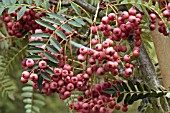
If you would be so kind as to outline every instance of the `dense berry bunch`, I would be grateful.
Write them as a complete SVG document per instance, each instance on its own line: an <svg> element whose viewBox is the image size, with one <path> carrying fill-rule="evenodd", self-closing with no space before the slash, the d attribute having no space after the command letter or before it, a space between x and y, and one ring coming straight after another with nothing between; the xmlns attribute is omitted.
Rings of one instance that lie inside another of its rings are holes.
<svg viewBox="0 0 170 113"><path fill-rule="evenodd" d="M141 31L139 27L140 22L141 24L142 15L140 14L136 14L136 9L132 8L128 10L130 11L128 12L126 11L122 12L120 17L118 17L113 13L108 14L108 16L102 18L102 22L100 25L91 27L91 31L93 34L97 34L97 32L101 32L107 37L102 43L100 37L92 39L92 46L94 50L95 51L89 50L91 49L87 50L86 48L80 48L79 51L78 60L81 62L87 61L86 60L87 55L89 59L88 62L90 66L87 70L88 74L92 74L94 71L99 76L103 75L107 72L111 72L112 75L115 76L119 74L119 70L118 67L122 62L125 64L124 71L124 77L129 77L133 72L133 66L130 62L132 55L128 54L123 55L122 57L121 53L125 53L127 51L127 47L118 43L124 40L131 40L131 34L135 34L133 39L134 41L133 45L134 45L132 52L133 56L137 57L138 55L139 57L140 51L139 47L141 44L140 37ZM112 21L117 21L118 25L117 27L114 27L109 24ZM98 65L96 63L97 61Z"/></svg>
<svg viewBox="0 0 170 113"><path fill-rule="evenodd" d="M79 113L98 113L96 112L105 113L112 113L116 110L120 110L122 107L122 111L126 112L128 110L127 105L123 103L122 106L117 103L118 98L121 93L117 87L118 93L114 96L103 91L113 86L118 87L115 81L111 80L108 76L111 76L112 78L119 77L127 78L131 77L134 72L135 65L131 61L140 55L141 36L140 36L142 32L140 26L142 19L142 14L137 12L136 8L132 8L127 11L124 11L117 15L115 13L111 13L106 16L102 18L100 24L95 24L90 27L90 31L92 38L89 47L80 47L77 52L77 56L74 60L76 60L83 67L82 71L78 72L78 73L73 70L74 66L69 64L68 61L69 57L66 52L66 48L60 48L58 54L51 51L51 48L56 49L52 43L47 38L37 37L30 37L29 42L39 41L43 41L48 40L48 48L46 44L38 46L36 47L43 51L35 55L42 57L38 61L30 58L23 60L22 64L25 70L22 74L21 82L26 83L30 79L33 83L33 88L38 90L42 94L50 95L53 93L58 93L60 98L64 100L68 98L72 95L72 91L78 90L84 94L77 97L78 102L73 102L69 104L69 107ZM37 16L33 9L29 9L19 21L15 22L14 23L17 13L13 13L14 17L12 22L11 19L11 15L7 15L4 17L4 21L7 22L8 30L10 35L15 35L19 37L23 35L17 35L18 32L21 33L21 31L30 31L33 33L45 33L52 34L58 42L62 43L63 41L60 37L47 28L41 27L37 24L35 24L35 19L39 19L42 14ZM150 27L151 30L154 30L157 16L153 13L150 13L151 22ZM68 38L72 33L72 37L75 32L73 29L72 32L67 32L57 25L53 25L56 29L62 31ZM163 21L159 21L159 31L165 35L167 35ZM49 55L50 52L50 58L53 58L57 60L58 65L53 66L48 58L43 54ZM170 15L169 12L169 4L168 9L163 12L163 16L168 19ZM41 79L42 87L38 84ZM13 34L9 32L15 31L17 32ZM123 80L117 80L121 84ZM23 24L27 19L27 21L24 26ZM100 82L100 80L105 81L106 82ZM65 24L65 22L61 21L60 22ZM100 79L95 81L95 78ZM31 25L35 26L27 27Z"/></svg>
<svg viewBox="0 0 170 113"><path fill-rule="evenodd" d="M33 68L34 66L38 66L38 69L37 69L32 72L32 70L30 71L25 71L22 73L21 82L26 83L28 80L29 79L34 82L33 87L34 89L38 89L37 81L39 76L38 73L42 73L46 74L43 76L49 77L49 80L48 78L43 80L43 86L41 91L40 92L47 95L51 95L51 94L56 92L60 94L60 98L64 100L65 99L70 97L71 95L71 91L75 89L82 90L84 89L87 79L88 80L87 75L81 74L74 75L73 71L71 71L71 67L68 63L67 65L66 63L68 59L68 56L64 56L63 54L63 50L61 48L60 55L58 55L54 54L54 55L59 61L59 67L57 68L53 68L49 66L45 57L44 60L43 60L35 62L31 59L27 59L23 61L23 65L25 68L26 69ZM54 74L50 74L46 72L46 69L50 69Z"/></svg>
<svg viewBox="0 0 170 113"><path fill-rule="evenodd" d="M37 13L32 9L27 9L23 16L17 21L17 17L18 13L22 7L19 7L17 12L13 12L10 14L6 14L3 16L3 20L5 21L9 35L19 37L19 38L26 34L26 33L30 31L34 31L36 29L46 29L35 22L36 19L40 19L41 16L43 16L43 13Z"/></svg>
<svg viewBox="0 0 170 113"><path fill-rule="evenodd" d="M170 35L169 34L168 30L167 32L167 27L162 20L158 20L157 24L159 25L158 30L159 32L166 36ZM156 25L155 24L157 20L155 20L159 17L154 13L150 13L151 22L150 25L150 30L155 30L156 29ZM167 6L167 7L162 13L163 17L168 21L169 24L170 12L170 2Z"/></svg>
<svg viewBox="0 0 170 113"><path fill-rule="evenodd" d="M60 49L59 54L55 54L47 49L45 44L37 47L42 49L49 53L58 60L58 67L54 67L49 65L48 59L45 57L43 52L37 54L42 57L43 60L39 60L27 59L23 61L23 66L26 71L22 72L21 82L26 83L30 79L33 83L33 88L38 89L40 93L50 95L55 92L59 93L60 98L64 100L71 96L71 91L76 90L83 92L84 96L78 96L78 102L70 104L70 107L80 113L98 112L99 111L102 113L113 113L113 109L119 110L121 106L116 103L116 100L119 95L118 93L116 97L113 97L109 94L103 92L104 89L109 88L113 85L117 86L114 84L112 84L108 81L100 83L100 82L91 84L96 75L99 79L107 78L106 73L112 76L121 75L125 78L132 76L134 66L131 62L131 57L137 57L140 55L140 51L139 47L141 44L140 38L141 30L139 27L140 23L141 23L142 15L138 13L135 8L132 8L127 11L122 12L119 17L113 13L108 14L108 16L103 17L100 24L96 26L91 26L90 30L92 34L103 34L105 38L103 40L100 36L92 39L90 44L92 48L83 47L79 48L77 54L77 61L82 63L86 62L86 70L75 75L71 65L67 64L68 60L68 56L65 54L64 49ZM37 29L31 31L34 33L51 33L51 31L47 29L42 29L37 26ZM37 40L41 41L46 40L46 38L38 37L30 37L28 41L32 42ZM127 52L128 47L126 45L122 45L121 41L126 41L131 45L132 49L131 53ZM42 86L41 90L39 90L38 81L42 75L43 77ZM123 104L122 111L128 111L127 105ZM71 34L69 33L60 28L59 29L67 36ZM56 34L56 39L60 42L61 40ZM116 22L116 26L111 24L114 20ZM52 25L56 28L59 27L56 25ZM123 73L119 70L123 68Z"/></svg>
<svg viewBox="0 0 170 113"><path fill-rule="evenodd" d="M79 113L87 113L91 112L96 113L114 113L114 110L118 110L122 109L122 111L126 112L128 109L128 105L123 103L122 102L122 107L121 109L121 105L116 102L117 98L119 95L118 93L115 97L110 94L108 94L102 91L108 88L111 88L111 84L112 85L116 86L116 84L112 84L108 82L103 82L100 84L95 84L93 88L88 88L92 86L90 85L89 84L87 88L84 92L84 95L82 96L78 96L77 99L78 101L74 103L70 103L69 107L72 109L73 109ZM116 80L119 81L121 83L122 81L120 80ZM112 83L115 83L115 81L112 81Z"/></svg>

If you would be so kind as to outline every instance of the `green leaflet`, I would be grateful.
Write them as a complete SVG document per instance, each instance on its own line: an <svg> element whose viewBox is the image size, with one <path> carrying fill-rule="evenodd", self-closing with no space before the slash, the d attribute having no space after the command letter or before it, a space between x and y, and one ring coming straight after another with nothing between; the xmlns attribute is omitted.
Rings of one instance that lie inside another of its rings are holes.
<svg viewBox="0 0 170 113"><path fill-rule="evenodd" d="M21 8L17 15L17 20L19 20L24 14L27 9L25 5L24 7Z"/></svg>

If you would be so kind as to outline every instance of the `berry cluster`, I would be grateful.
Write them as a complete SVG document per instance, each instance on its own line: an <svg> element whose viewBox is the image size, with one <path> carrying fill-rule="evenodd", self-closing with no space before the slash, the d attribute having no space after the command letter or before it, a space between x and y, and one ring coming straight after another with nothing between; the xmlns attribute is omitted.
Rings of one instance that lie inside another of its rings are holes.
<svg viewBox="0 0 170 113"><path fill-rule="evenodd" d="M46 29L35 22L36 19L40 19L41 16L43 16L43 13L37 13L32 9L27 9L22 17L17 22L17 17L18 13L22 7L19 7L17 12L13 12L10 14L5 14L3 17L3 19L6 24L9 35L18 37L19 38L21 37L28 32L32 30L33 32L36 29Z"/></svg>
<svg viewBox="0 0 170 113"><path fill-rule="evenodd" d="M87 88L92 86L90 85L88 86L84 93L84 96L78 96L77 99L79 101L71 103L70 102L69 106L72 110L73 109L79 113L87 113L91 112L96 113L113 113L115 109L116 110L120 110L121 109L121 105L116 102L116 98L120 95L118 94L117 93L117 97L115 97L111 95L104 92L103 91L103 90L111 87L111 84L108 82L103 82L100 84L95 84L93 88ZM128 105L123 103L122 104L122 111L126 112L128 109ZM115 83L114 86L116 86ZM123 81L118 81L121 82Z"/></svg>
<svg viewBox="0 0 170 113"><path fill-rule="evenodd" d="M113 113L113 108L119 111L120 107L116 102L117 97L113 97L109 94L103 92L103 89L110 88L111 84L107 79L106 82L89 84L94 81L91 79L96 77L101 78L107 78L106 73L110 75L115 76L120 74L120 67L124 70L122 75L126 78L132 76L134 66L131 62L131 57L138 57L140 53L139 47L141 44L140 38L141 30L138 25L141 23L142 15L135 12L137 12L135 8L131 8L129 11L125 11L121 13L120 17L118 17L113 13L108 14L108 16L103 17L101 21L103 22L97 26L91 26L91 33L98 36L97 38L93 38L90 44L91 48L82 47L78 49L77 55L77 60L82 63L86 62L86 67L84 71L79 73L75 75L73 71L71 65L67 64L68 58L64 53L64 49L60 49L60 54L55 54L47 49L44 45L36 47L41 48L47 52L48 52L59 61L58 67L53 67L48 64L48 59L45 57L43 52L37 54L42 57L43 60L37 60L27 59L22 62L24 69L30 69L38 65L38 68L31 70L22 72L21 82L26 83L30 79L33 83L33 88L38 89L40 93L50 95L55 92L59 93L60 98L64 100L71 96L71 91L76 90L83 92L84 96L83 95L78 97L78 102L70 104L70 107L80 113L96 112L100 111L102 113ZM51 34L51 30L38 28L32 31L35 33L43 33L43 32ZM125 41L129 44L133 45L132 52L127 52L128 47L126 45L122 45L120 41ZM38 87L38 80L42 73L44 74L42 84L42 88L40 91ZM29 40L30 42L38 40L41 41L45 40L45 38L37 37L30 37ZM122 111L127 111L128 109L126 104L123 104ZM60 28L60 30L67 36L71 34L69 33ZM45 70L48 68L54 73L52 74ZM103 34L104 38L103 39L99 36L99 32ZM56 39L60 42L61 40L56 34ZM114 21L118 24L114 25L110 24ZM54 27L59 28L55 24ZM132 34L135 37L131 37Z"/></svg>
<svg viewBox="0 0 170 113"><path fill-rule="evenodd" d="M82 47L78 49L77 54L77 59L80 64L85 64L83 71L77 73L76 75L73 68L68 62L69 56L66 55L66 51L62 48L59 50L60 54L55 54L45 46L47 45L35 46L43 49L43 52L38 53L37 55L43 58L40 60L27 59L22 62L24 69L27 70L22 73L21 82L26 83L30 79L33 83L33 88L38 90L42 94L50 95L53 93L58 93L60 98L64 100L70 97L73 90L81 91L84 94L77 97L78 102L73 102L69 104L69 107L79 113L87 113L91 112L94 113L98 112L103 113L112 113L116 110L120 110L122 107L122 111L126 112L128 109L127 104L122 103L121 107L117 102L117 100L121 92L119 90L118 95L114 96L103 91L113 85L116 87L115 81L111 80L108 76L117 76L119 75L124 78L129 78L132 74L135 67L131 60L139 56L140 54L141 37L140 36L142 32L140 26L142 18L142 14L138 13L135 8L132 8L127 11L122 12L118 15L111 13L106 16L102 18L100 24L91 26L90 30L92 34L91 36L96 36L90 40L90 47ZM51 35L52 31L46 28L41 27L35 23L36 26L31 29L26 29L33 32L31 33L47 33ZM48 59L44 56L44 52L47 52L58 60L58 66L51 66ZM153 13L150 13L150 17L152 21L150 25L150 29L154 31L157 16ZM67 36L74 34L75 30L72 30L72 33L66 31L61 28L57 25L52 25L56 28L63 32ZM31 42L36 40L43 41L48 38L36 37L30 37L29 40ZM39 88L38 83L39 77L43 77L42 84L42 89ZM22 22L30 13L25 13L25 17L23 16L18 22ZM165 26L162 21L159 21L160 29L164 29ZM58 35L53 36L56 38L59 43L62 40ZM7 27L9 22L7 18L3 20L7 22ZM101 80L94 82L95 77L96 78ZM49 42L50 47L54 45L50 42ZM168 18L167 14L162 14ZM99 81L104 79L104 83ZM29 70L34 67L38 67L31 70ZM122 80L117 80L121 83L122 83ZM31 8L28 12L32 12ZM35 17L31 22L34 22ZM167 33L161 32L165 35ZM65 22L60 21L61 23ZM165 13L168 11L164 11Z"/></svg>
<svg viewBox="0 0 170 113"><path fill-rule="evenodd" d="M158 21L159 28L158 26L158 31L164 35L164 36L168 36L169 34L167 31L167 29L163 21L161 20ZM150 14L151 21L150 26L150 30L155 30L156 29L155 22L156 24L157 15L153 13ZM167 8L167 9L162 12L163 17L165 17L165 18L169 23L170 13L170 3L168 3Z"/></svg>
<svg viewBox="0 0 170 113"><path fill-rule="evenodd" d="M133 72L133 66L130 62L132 56L130 54L126 54L122 57L120 53L126 53L127 49L127 47L123 45L122 46L119 42L130 39L130 34L135 34L134 37L134 47L132 51L133 56L138 57L140 53L140 51L139 47L141 44L140 37L141 31L139 27L140 21L141 23L142 15L140 14L136 14L136 9L132 8L127 12L127 11L122 12L120 17L116 18L118 17L113 13L107 14L109 15L102 18L102 22L100 25L91 27L91 31L93 34L97 34L97 32L102 32L107 38L102 42L100 42L100 37L96 38L93 38L91 42L95 51L89 50L85 48L80 48L79 51L78 59L81 63L82 62L86 61L87 54L89 58L88 62L90 66L91 65L92 66L87 69L87 72L91 72L88 74L93 74L91 73L95 72L100 76L107 72L110 72L115 76L119 74L118 65L122 65L120 63L124 62L125 63L124 72L124 77L129 77ZM119 25L117 27L113 27L108 24L112 21L117 21ZM97 61L99 65L95 65Z"/></svg>
<svg viewBox="0 0 170 113"><path fill-rule="evenodd" d="M63 54L63 50L61 48L60 55L58 55L54 54L54 55L59 61L59 66L58 68L54 68L50 67L46 61L44 60L39 61L35 62L31 59L24 60L23 62L23 66L26 68L31 68L36 65L38 65L38 69L34 70L34 72L30 71L25 71L22 73L21 82L25 83L28 82L28 78L29 79L34 82L33 87L34 89L38 89L38 87L37 80L40 75L36 74L40 72L47 74L50 79L49 80L45 79L43 81L43 86L41 91L38 92L40 92L47 95L51 95L51 94L56 92L59 93L60 98L64 100L67 98L69 98L71 95L71 91L77 89L80 91L82 91L85 86L88 77L84 74L80 74L74 75L73 71L71 71L71 67L68 63L67 65L66 63L68 59L68 56L64 56ZM54 75L52 75L46 72L45 69L49 67L54 73ZM44 59L46 59L45 57Z"/></svg>

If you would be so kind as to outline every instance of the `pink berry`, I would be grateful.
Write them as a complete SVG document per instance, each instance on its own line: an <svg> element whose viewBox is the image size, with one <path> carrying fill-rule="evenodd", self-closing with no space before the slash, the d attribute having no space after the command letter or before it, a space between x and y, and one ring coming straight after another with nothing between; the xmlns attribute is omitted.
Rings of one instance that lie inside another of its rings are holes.
<svg viewBox="0 0 170 113"><path fill-rule="evenodd" d="M140 55L140 51L138 50L134 50L132 51L133 55L133 56L138 57Z"/></svg>
<svg viewBox="0 0 170 113"><path fill-rule="evenodd" d="M168 18L170 15L170 11L168 10L164 10L162 14L163 14L163 16Z"/></svg>
<svg viewBox="0 0 170 113"><path fill-rule="evenodd" d="M170 11L170 4L169 2L167 7Z"/></svg>
<svg viewBox="0 0 170 113"><path fill-rule="evenodd" d="M122 107L122 111L125 112L129 111L128 110L128 108L126 107Z"/></svg>
<svg viewBox="0 0 170 113"><path fill-rule="evenodd" d="M151 31L155 30L156 26L154 24L150 24L150 26L149 26Z"/></svg>
<svg viewBox="0 0 170 113"><path fill-rule="evenodd" d="M94 38L92 40L92 44L95 45L98 43L98 39Z"/></svg>
<svg viewBox="0 0 170 113"><path fill-rule="evenodd" d="M86 56L81 54L78 55L78 59L80 62L84 62L86 60Z"/></svg>
<svg viewBox="0 0 170 113"><path fill-rule="evenodd" d="M120 108L120 105L116 105L115 108L116 110L120 110L121 106Z"/></svg>
<svg viewBox="0 0 170 113"><path fill-rule="evenodd" d="M67 84L66 88L68 89L66 90L72 91L74 89L74 85L72 83L68 83L70 84Z"/></svg>
<svg viewBox="0 0 170 113"><path fill-rule="evenodd" d="M130 8L128 11L130 15L135 15L136 13L136 9L134 8Z"/></svg>
<svg viewBox="0 0 170 113"><path fill-rule="evenodd" d="M62 76L65 77L69 75L67 74L69 74L67 70L62 70Z"/></svg>
<svg viewBox="0 0 170 113"><path fill-rule="evenodd" d="M96 52L97 51L101 51L103 48L102 44L97 44L95 47Z"/></svg>
<svg viewBox="0 0 170 113"><path fill-rule="evenodd" d="M50 83L50 88L52 89L56 89L57 87L57 83L53 81L53 82Z"/></svg>
<svg viewBox="0 0 170 113"><path fill-rule="evenodd" d="M103 31L104 30L104 26L105 25L101 24L99 25L98 26L98 30Z"/></svg>
<svg viewBox="0 0 170 113"><path fill-rule="evenodd" d="M87 53L87 49L85 47L81 47L79 50L80 54L84 55L85 54Z"/></svg>
<svg viewBox="0 0 170 113"><path fill-rule="evenodd" d="M63 70L71 71L71 66L69 64L65 64L63 68Z"/></svg>
<svg viewBox="0 0 170 113"><path fill-rule="evenodd" d="M68 98L71 96L71 92L67 91L65 93L64 91L64 95L67 99Z"/></svg>
<svg viewBox="0 0 170 113"><path fill-rule="evenodd" d="M113 109L116 104L116 102L114 101L112 101L108 104L109 108Z"/></svg>
<svg viewBox="0 0 170 113"><path fill-rule="evenodd" d="M112 21L115 20L116 16L114 13L110 13L109 15L108 13L108 19Z"/></svg>
<svg viewBox="0 0 170 113"><path fill-rule="evenodd" d="M30 73L28 71L24 71L22 74L22 77L26 79L28 79L30 77Z"/></svg>
<svg viewBox="0 0 170 113"><path fill-rule="evenodd" d="M127 75L131 75L132 73L132 69L130 68L126 68L125 71L126 76Z"/></svg>
<svg viewBox="0 0 170 113"><path fill-rule="evenodd" d="M129 55L125 55L123 58L123 59L125 62L129 62L130 60L130 56Z"/></svg>
<svg viewBox="0 0 170 113"><path fill-rule="evenodd" d="M152 20L155 20L157 18L156 14L152 13L151 12L150 16Z"/></svg>
<svg viewBox="0 0 170 113"><path fill-rule="evenodd" d="M102 23L105 24L109 24L110 21L108 17L106 16L102 18Z"/></svg>
<svg viewBox="0 0 170 113"><path fill-rule="evenodd" d="M99 76L104 74L105 72L103 67L100 67L98 68L96 73L98 74L96 75L100 75Z"/></svg>
<svg viewBox="0 0 170 113"><path fill-rule="evenodd" d="M129 16L128 21L132 23L135 23L136 21L136 17L134 16Z"/></svg>
<svg viewBox="0 0 170 113"><path fill-rule="evenodd" d="M42 29L36 29L35 31L36 35L38 33L42 33Z"/></svg>
<svg viewBox="0 0 170 113"><path fill-rule="evenodd" d="M121 32L120 28L114 28L113 32L116 36L120 36Z"/></svg>
<svg viewBox="0 0 170 113"><path fill-rule="evenodd" d="M27 83L28 81L28 79L23 78L22 76L20 80L22 83Z"/></svg>
<svg viewBox="0 0 170 113"><path fill-rule="evenodd" d="M61 76L62 71L63 70L59 68L55 68L54 71L55 75L59 76L60 74Z"/></svg>
<svg viewBox="0 0 170 113"><path fill-rule="evenodd" d="M121 15L122 19L125 19L123 20L128 19L129 15L130 14L126 11L123 11Z"/></svg>
<svg viewBox="0 0 170 113"><path fill-rule="evenodd" d="M142 14L138 13L140 14L136 14L136 18L142 19Z"/></svg>
<svg viewBox="0 0 170 113"><path fill-rule="evenodd" d="M40 61L39 63L39 67L42 69L46 68L47 66L47 62L45 61Z"/></svg>
<svg viewBox="0 0 170 113"><path fill-rule="evenodd" d="M101 113L106 113L106 108L105 107L101 107L99 111Z"/></svg>
<svg viewBox="0 0 170 113"><path fill-rule="evenodd" d="M35 81L39 80L38 79L38 75L34 73L33 72L30 76L30 80Z"/></svg>
<svg viewBox="0 0 170 113"><path fill-rule="evenodd" d="M92 34L97 34L97 27L93 26L90 27Z"/></svg>
<svg viewBox="0 0 170 113"><path fill-rule="evenodd" d="M31 67L34 66L34 61L31 59L27 59L26 62L27 67Z"/></svg>

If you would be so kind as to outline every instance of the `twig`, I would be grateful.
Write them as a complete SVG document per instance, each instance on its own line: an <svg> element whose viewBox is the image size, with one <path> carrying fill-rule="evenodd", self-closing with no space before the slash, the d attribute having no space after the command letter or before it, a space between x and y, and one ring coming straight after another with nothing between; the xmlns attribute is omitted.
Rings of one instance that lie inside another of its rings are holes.
<svg viewBox="0 0 170 113"><path fill-rule="evenodd" d="M74 2L81 6L83 8L87 11L93 14L95 14L97 9L98 8L96 8L90 4L88 3L84 0L74 0ZM101 12L99 12L98 17L103 17L105 14Z"/></svg>
<svg viewBox="0 0 170 113"><path fill-rule="evenodd" d="M61 6L69 6L72 5L68 2L62 1ZM49 1L50 4L58 5L58 1L50 0Z"/></svg>
<svg viewBox="0 0 170 113"><path fill-rule="evenodd" d="M79 5L83 8L88 12L92 14L95 14L97 9L95 7L88 3L84 0L74 0L72 1ZM62 2L62 4L60 5L65 6L70 6L71 5L70 2ZM49 3L56 5L58 4L58 2L53 0L50 0ZM104 13L100 12L99 12L98 16L101 17L105 16L104 15Z"/></svg>

